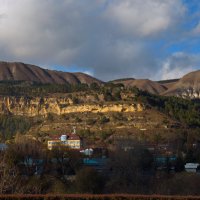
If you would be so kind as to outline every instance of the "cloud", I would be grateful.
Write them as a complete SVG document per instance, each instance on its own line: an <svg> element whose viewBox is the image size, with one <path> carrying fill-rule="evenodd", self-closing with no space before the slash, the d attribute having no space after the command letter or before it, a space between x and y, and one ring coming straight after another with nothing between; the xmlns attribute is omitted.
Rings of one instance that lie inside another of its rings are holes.
<svg viewBox="0 0 200 200"><path fill-rule="evenodd" d="M118 0L114 1L111 1L106 11L106 15L112 23L114 23L117 27L120 26L121 30L129 34L143 36L147 36L157 34L163 31L168 30L169 27L176 25L177 21L183 16L185 12L185 8L181 2L182 1L166 0L142 0L144 1L138 0L126 0L120 1L122 0Z"/></svg>
<svg viewBox="0 0 200 200"><path fill-rule="evenodd" d="M94 76L93 72L89 71L84 71L82 72L91 76Z"/></svg>
<svg viewBox="0 0 200 200"><path fill-rule="evenodd" d="M192 31L192 34L197 35L199 36L200 32L200 23L199 21Z"/></svg>
<svg viewBox="0 0 200 200"><path fill-rule="evenodd" d="M56 0L58 1L50 0L0 0L0 55L2 60L16 61L20 61L42 66L65 66L67 71L72 66L76 66L79 70L91 72L95 76L103 80L107 80L124 77L131 77L150 78L155 76L155 72L159 70L160 59L166 59L164 46L172 39L177 40L181 37L182 27L186 14L186 5L180 0L114 0ZM164 41L164 45L159 45Z"/></svg>
<svg viewBox="0 0 200 200"><path fill-rule="evenodd" d="M157 74L157 79L163 80L180 78L184 75L189 72L194 71L200 67L200 54L187 54L183 52L176 52L165 60L162 65L162 67L158 75Z"/></svg>

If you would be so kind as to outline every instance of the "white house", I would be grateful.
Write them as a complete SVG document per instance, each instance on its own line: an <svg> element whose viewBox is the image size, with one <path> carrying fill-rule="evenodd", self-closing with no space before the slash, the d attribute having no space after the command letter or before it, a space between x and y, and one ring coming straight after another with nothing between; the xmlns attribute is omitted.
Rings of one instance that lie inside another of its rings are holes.
<svg viewBox="0 0 200 200"><path fill-rule="evenodd" d="M198 163L187 163L186 162L185 167L186 172L193 172L193 173L197 172L197 171L200 166L200 164Z"/></svg>
<svg viewBox="0 0 200 200"><path fill-rule="evenodd" d="M81 139L77 134L71 133L70 134L60 135L51 135L48 141L47 146L48 144L48 149L51 150L54 148L57 148L61 146L64 147L68 147L72 149L80 149L82 145L82 143Z"/></svg>

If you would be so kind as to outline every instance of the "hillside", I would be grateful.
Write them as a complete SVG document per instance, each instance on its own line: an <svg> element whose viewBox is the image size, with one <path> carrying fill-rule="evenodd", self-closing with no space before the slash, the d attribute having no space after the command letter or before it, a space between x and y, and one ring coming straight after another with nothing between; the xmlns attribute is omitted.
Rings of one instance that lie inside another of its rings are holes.
<svg viewBox="0 0 200 200"><path fill-rule="evenodd" d="M158 81L156 82L162 85L167 89L168 89L174 85L179 79L170 79L168 80L164 80Z"/></svg>
<svg viewBox="0 0 200 200"><path fill-rule="evenodd" d="M196 71L189 73L184 76L179 80L169 87L165 92L161 93L161 95L172 96L178 96L180 97L193 99L198 98L199 100L200 96L200 70L199 70L197 71Z"/></svg>
<svg viewBox="0 0 200 200"><path fill-rule="evenodd" d="M15 81L29 81L41 83L62 84L77 84L84 83L88 84L95 83L100 84L103 82L102 81L83 73L74 73L64 72L52 70L44 69L33 65L16 62L0 62L0 81L6 81L10 80Z"/></svg>
<svg viewBox="0 0 200 200"><path fill-rule="evenodd" d="M55 156L66 155L62 161L67 160L67 164L62 164L71 177L71 170L74 175L76 163L80 163L81 169L88 169L81 165L80 160L83 156L78 152L72 151L67 148L67 154L61 149L50 152L45 150L48 140L54 135L69 133L76 127L76 132L83 140L84 148L92 148L97 149L97 154L93 156L101 159L105 154L114 163L110 166L117 166L111 170L124 169L123 173L127 171L132 172L137 161L135 158L148 163L150 157L150 167L155 168L153 153L157 152L157 148L151 153L146 149L142 150L147 144L159 147L161 153L166 152L169 156L168 152L174 153L179 152L187 153L186 145L192 145L199 141L200 114L199 113L200 104L196 103L192 101L174 97L166 97L155 95L130 87L124 87L120 84L107 84L99 85L97 84L72 86L55 84L38 84L21 81L10 82L2 81L0 85L0 142L10 144L12 148L11 155L17 155L17 162L17 166L24 171L28 171L26 166L21 165L25 157L19 155L25 155L30 152L38 159L38 154L43 159L51 160L45 164L44 171L42 176L35 176L35 169L29 178L36 177L33 187L44 180L44 188L47 188L46 183L58 185L58 180L62 180L62 166L51 161ZM156 176L155 180L163 183L163 179ZM105 170L98 174L106 174L108 169L106 164ZM118 167L120 163L124 166L128 166L130 170L126 170L127 168ZM108 179L102 178L109 183L110 175ZM79 170L76 174L76 180L79 175ZM143 181L144 176L142 171L141 176ZM143 169L140 164L138 169ZM164 143L164 149L160 148ZM88 176L86 176L86 182L88 182ZM145 182L141 182L142 188ZM131 162L131 166L126 164ZM65 181L64 185L68 188ZM68 159L71 154L72 158ZM116 182L113 183L115 188ZM121 183L121 175L119 180Z"/></svg>
<svg viewBox="0 0 200 200"><path fill-rule="evenodd" d="M172 134L178 129L194 127L200 127L200 120L198 109L200 105L191 101L172 97L163 97L139 90L135 88L125 88L120 85L106 85L102 86L88 87L81 88L77 91L69 92L58 92L62 86L61 84L55 91L50 84L47 88L42 85L35 85L32 89L28 87L29 94L27 91L27 86L20 85L21 96L19 92L15 95L7 93L0 96L0 116L1 114L0 128L1 138L9 139L18 132L22 133L26 132L29 134L44 138L50 134L59 133L70 131L72 127L76 126L79 133L85 138L93 143L104 142L108 142L110 136L126 135L130 135L134 137L140 137L145 134L147 139L151 140L155 133L167 135ZM36 94L34 91L40 91ZM10 90L13 87L9 86ZM20 127L18 124L20 120Z"/></svg>
<svg viewBox="0 0 200 200"><path fill-rule="evenodd" d="M14 83L16 87L10 93L17 94L18 91L20 95L23 94L19 92L19 85L28 85L30 88L30 85L37 88L38 84L49 84L53 85L55 91L60 87L55 85L63 84L63 89L57 92L73 92L77 90L71 87L72 86L78 87L85 87L84 84L90 85L93 83L101 85L106 83L86 74L78 72L74 73L57 71L53 70L45 69L34 65L26 64L18 62L0 62L0 81L7 84L8 83L12 85ZM123 84L127 88L135 87L143 91L146 91L152 94L167 96L177 96L185 98L189 98L193 99L196 98L200 98L200 71L194 71L184 76L180 79L165 80L157 81L153 81L148 79L144 79L124 78L110 81L106 84ZM5 95L5 90L1 88L0 94ZM24 89L24 95L28 90L25 91L25 86ZM46 89L48 86L42 86ZM18 85L15 83L20 83ZM4 91L2 94L2 89ZM5 87L5 84L2 86Z"/></svg>
<svg viewBox="0 0 200 200"><path fill-rule="evenodd" d="M118 79L120 80L115 80L111 82L114 83L121 83L126 87L136 87L141 90L149 92L153 94L159 94L165 91L166 89L167 88L163 85L159 83L146 79Z"/></svg>
<svg viewBox="0 0 200 200"><path fill-rule="evenodd" d="M135 137L141 137L145 130L146 137L150 139L157 132L166 134L173 133L182 128L188 129L200 127L200 122L199 103L172 96L196 98L200 97L198 92L200 88L200 71L190 73L178 80L153 81L146 79L135 79L131 78L115 80L107 83L103 83L97 79L81 73L71 73L48 70L43 69L36 66L19 63L9 63L1 62L0 80L0 139L9 139L18 132L44 137L53 133L61 133L75 126L84 137L89 138L93 135L91 140L97 142L107 141L110 136L115 136L120 134L131 135ZM189 93L192 88L195 93Z"/></svg>
<svg viewBox="0 0 200 200"><path fill-rule="evenodd" d="M200 70L192 72L191 72L185 75L181 78L179 79L165 80L157 81L153 81L146 79L130 79L132 78L126 79L121 79L112 81L112 83L120 83L124 85L126 87L136 87L141 90L144 91L148 92L152 94L157 94L163 96L175 96L183 98L194 99L199 99L200 97Z"/></svg>

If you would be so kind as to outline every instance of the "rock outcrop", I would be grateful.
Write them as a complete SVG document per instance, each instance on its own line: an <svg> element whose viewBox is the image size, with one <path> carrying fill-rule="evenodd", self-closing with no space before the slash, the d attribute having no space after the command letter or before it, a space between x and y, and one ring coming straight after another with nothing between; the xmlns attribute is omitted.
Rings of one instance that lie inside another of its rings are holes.
<svg viewBox="0 0 200 200"><path fill-rule="evenodd" d="M46 98L38 97L31 98L25 97L0 97L0 114L11 114L16 115L27 116L31 117L40 115L45 116L46 116L50 113L56 114L60 115L70 113L91 112L95 113L118 112L139 112L143 110L143 106L141 104L115 103L117 104L112 103L103 105L99 104L74 104L72 100L72 99L65 97L58 97L60 98L52 97L44 97Z"/></svg>
<svg viewBox="0 0 200 200"><path fill-rule="evenodd" d="M195 99L199 99L200 97L200 70L196 71L189 73L184 76L174 84L170 87L169 86L168 90L162 93L161 94L161 95L172 96L176 96L184 98Z"/></svg>

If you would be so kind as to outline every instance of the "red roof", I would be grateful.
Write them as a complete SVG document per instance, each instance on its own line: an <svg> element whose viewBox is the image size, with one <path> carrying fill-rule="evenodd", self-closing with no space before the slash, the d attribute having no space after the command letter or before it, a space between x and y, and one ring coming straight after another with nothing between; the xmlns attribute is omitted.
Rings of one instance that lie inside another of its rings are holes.
<svg viewBox="0 0 200 200"><path fill-rule="evenodd" d="M53 134L49 136L50 139L55 140L60 140L61 135L59 135Z"/></svg>
<svg viewBox="0 0 200 200"><path fill-rule="evenodd" d="M68 134L67 136L69 137L66 139L71 140L80 140L80 137L76 134Z"/></svg>

